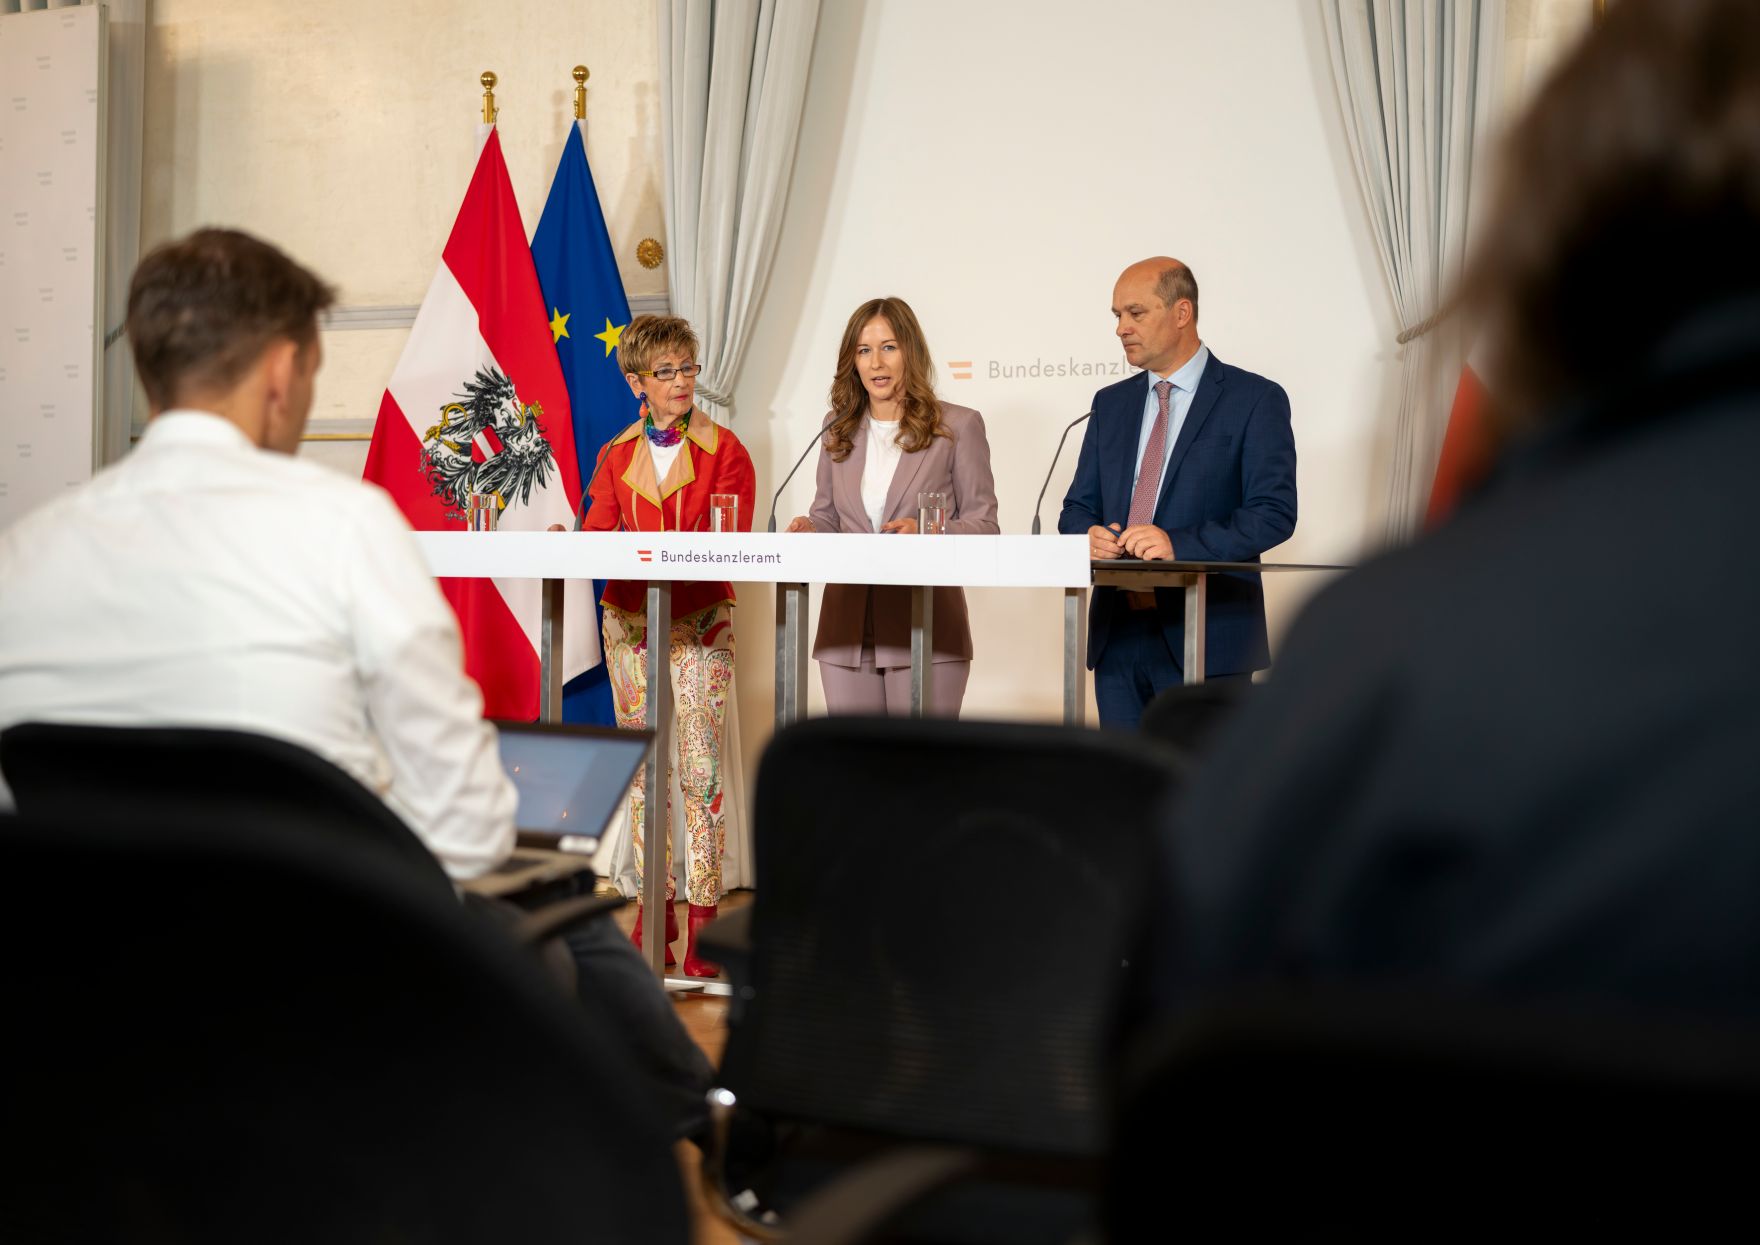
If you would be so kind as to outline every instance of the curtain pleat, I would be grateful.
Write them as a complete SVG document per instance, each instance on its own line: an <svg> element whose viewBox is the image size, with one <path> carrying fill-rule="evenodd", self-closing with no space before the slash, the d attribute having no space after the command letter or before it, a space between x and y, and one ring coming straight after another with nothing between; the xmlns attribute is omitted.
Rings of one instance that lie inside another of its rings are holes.
<svg viewBox="0 0 1760 1245"><path fill-rule="evenodd" d="M1429 320L1459 278L1473 224L1477 155L1490 124L1503 13L1502 0L1325 0L1322 19L1351 161L1401 331ZM1450 403L1467 350L1469 326L1448 323L1416 336L1400 348L1401 377L1386 500L1386 536L1393 541L1405 541L1417 530L1432 479Z"/></svg>

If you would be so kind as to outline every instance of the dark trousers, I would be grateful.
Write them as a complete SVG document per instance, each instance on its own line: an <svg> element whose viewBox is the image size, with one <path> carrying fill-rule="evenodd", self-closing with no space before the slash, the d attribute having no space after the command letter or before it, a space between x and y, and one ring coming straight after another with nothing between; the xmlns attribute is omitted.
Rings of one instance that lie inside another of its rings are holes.
<svg viewBox="0 0 1760 1245"><path fill-rule="evenodd" d="M1145 707L1161 690L1184 683L1182 662L1163 634L1161 614L1154 610L1121 610L1113 619L1105 647L1094 670L1094 691L1101 727L1137 731ZM1251 679L1250 671L1236 674L1206 676L1210 682L1222 679Z"/></svg>
<svg viewBox="0 0 1760 1245"><path fill-rule="evenodd" d="M572 976L581 1005L607 1018L639 1073L656 1108L666 1116L675 1137L704 1142L708 1127L706 1095L714 1080L714 1068L684 1027L667 993L638 950L607 913L585 923L539 951L542 960L561 952L569 960L560 968L550 965L553 975L565 980ZM461 897L466 908L483 919L505 926L517 923L522 911L504 900L484 898L466 893Z"/></svg>
<svg viewBox="0 0 1760 1245"><path fill-rule="evenodd" d="M612 1016L653 1096L672 1123L675 1137L704 1141L707 1128L707 1094L715 1073L706 1055L686 1031L669 996L629 938L608 915L591 921L564 936L575 962L581 1003Z"/></svg>

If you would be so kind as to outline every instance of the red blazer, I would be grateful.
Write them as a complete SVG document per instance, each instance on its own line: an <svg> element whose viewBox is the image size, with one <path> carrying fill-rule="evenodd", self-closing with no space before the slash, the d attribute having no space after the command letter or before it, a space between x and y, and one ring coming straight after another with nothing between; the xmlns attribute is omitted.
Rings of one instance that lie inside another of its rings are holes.
<svg viewBox="0 0 1760 1245"><path fill-rule="evenodd" d="M731 430L693 408L685 434L685 442L665 481L657 480L641 421L633 423L600 449L590 492L591 505L583 525L584 530L675 531L708 531L708 500L711 494L731 493L739 497L738 530L750 532L755 504L755 470L748 452ZM727 582L679 581L672 594L672 616L675 620L717 604L735 602L733 587ZM646 610L647 581L608 581L602 603L639 614Z"/></svg>

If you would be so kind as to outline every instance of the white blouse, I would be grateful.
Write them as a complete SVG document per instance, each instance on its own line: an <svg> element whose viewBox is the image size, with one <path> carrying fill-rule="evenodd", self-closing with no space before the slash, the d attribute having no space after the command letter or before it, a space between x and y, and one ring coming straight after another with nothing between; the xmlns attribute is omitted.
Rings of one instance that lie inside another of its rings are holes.
<svg viewBox="0 0 1760 1245"><path fill-rule="evenodd" d="M656 445L652 440L648 440L648 448L652 459L656 484L664 484L673 464L683 447L684 441L682 436L679 441L669 446Z"/></svg>
<svg viewBox="0 0 1760 1245"><path fill-rule="evenodd" d="M870 520L872 531L879 533L883 521L887 495L904 452L896 440L902 429L901 421L878 422L870 414L867 418L866 456L861 479L862 502Z"/></svg>

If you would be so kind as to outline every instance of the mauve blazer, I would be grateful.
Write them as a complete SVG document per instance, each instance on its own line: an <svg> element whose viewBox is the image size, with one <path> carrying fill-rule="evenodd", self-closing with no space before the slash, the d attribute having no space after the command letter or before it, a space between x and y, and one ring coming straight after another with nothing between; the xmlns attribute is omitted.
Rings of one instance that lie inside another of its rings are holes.
<svg viewBox="0 0 1760 1245"><path fill-rule="evenodd" d="M940 490L950 495L949 534L998 534L997 506L983 417L974 409L942 403L941 419L948 436L937 436L927 449L902 455L888 490L882 522L917 516L917 493ZM872 598L876 667L883 668L910 665L910 587L829 584L825 587L812 655L818 661L850 667L860 666L866 615ZM854 433L851 454L840 464L822 447L817 470L817 490L810 517L817 532L872 532L861 494L862 475L866 460L867 422L863 419ZM934 588L933 661L940 662L971 660L973 650L964 591L957 587Z"/></svg>

